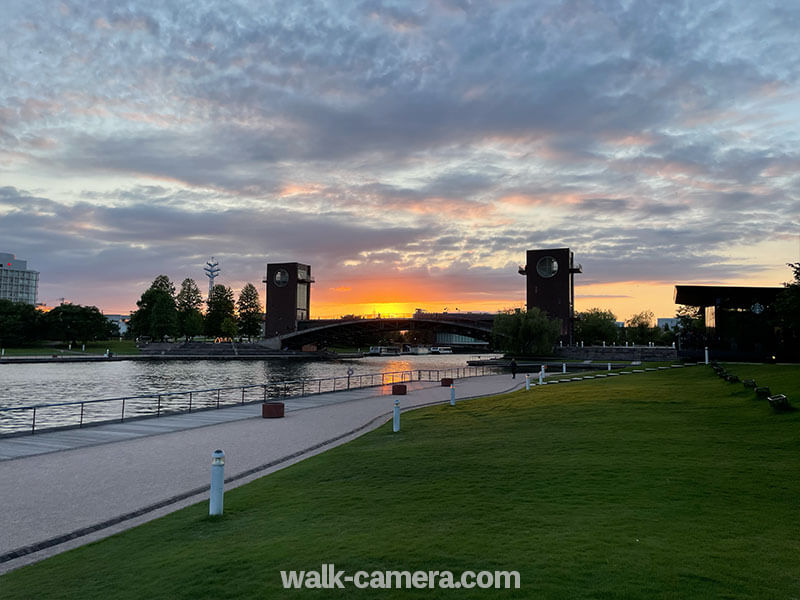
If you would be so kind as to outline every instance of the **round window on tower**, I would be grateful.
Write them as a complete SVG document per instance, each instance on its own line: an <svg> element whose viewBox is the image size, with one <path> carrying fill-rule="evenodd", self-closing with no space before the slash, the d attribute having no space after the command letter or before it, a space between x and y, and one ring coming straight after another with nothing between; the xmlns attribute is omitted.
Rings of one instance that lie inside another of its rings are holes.
<svg viewBox="0 0 800 600"><path fill-rule="evenodd" d="M284 269L279 269L274 276L274 284L278 287L285 287L289 280L289 276L288 272Z"/></svg>
<svg viewBox="0 0 800 600"><path fill-rule="evenodd" d="M556 275L558 271L558 262L553 256L545 256L540 258L536 265L536 270L539 275L544 278L550 278Z"/></svg>

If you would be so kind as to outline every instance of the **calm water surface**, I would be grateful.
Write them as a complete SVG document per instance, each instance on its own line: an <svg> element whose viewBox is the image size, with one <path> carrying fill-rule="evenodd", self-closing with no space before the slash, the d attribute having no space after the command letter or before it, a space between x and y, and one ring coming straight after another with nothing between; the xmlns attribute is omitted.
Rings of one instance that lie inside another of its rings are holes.
<svg viewBox="0 0 800 600"><path fill-rule="evenodd" d="M348 368L352 368L355 375L374 373L426 369L441 369L466 366L466 361L478 355L456 354L419 356L379 357L333 361L266 360L262 361L128 361L101 363L0 364L0 407L22 406L142 395L147 394L260 384L277 381L325 378L346 376ZM485 354L481 357L496 356Z"/></svg>

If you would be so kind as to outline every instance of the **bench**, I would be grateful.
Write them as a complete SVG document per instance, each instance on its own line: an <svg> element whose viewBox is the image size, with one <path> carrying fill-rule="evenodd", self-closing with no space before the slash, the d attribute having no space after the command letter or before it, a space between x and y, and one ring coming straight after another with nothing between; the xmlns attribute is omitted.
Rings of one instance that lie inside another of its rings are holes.
<svg viewBox="0 0 800 600"><path fill-rule="evenodd" d="M768 397L768 401L771 407L777 412L786 412L792 409L788 401L788 398L783 394L779 394L777 395L772 395Z"/></svg>

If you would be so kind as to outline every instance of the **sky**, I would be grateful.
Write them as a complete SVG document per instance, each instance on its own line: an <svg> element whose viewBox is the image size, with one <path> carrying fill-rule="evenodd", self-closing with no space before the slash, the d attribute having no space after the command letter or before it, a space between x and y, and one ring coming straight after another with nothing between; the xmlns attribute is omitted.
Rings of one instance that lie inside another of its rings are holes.
<svg viewBox="0 0 800 600"><path fill-rule="evenodd" d="M250 281L264 294L263 279L268 262L301 262L313 266L312 316L452 310L496 311L525 305L525 280L516 272L528 249L570 247L584 272L576 277L576 309L611 309L620 321L644 310L672 317L674 284L780 285L792 277L786 263L800 261L800 53L795 39L800 26L800 3L780 1L508 1L430 0L422 2L357 1L117 0L70 1L4 0L0 28L0 251L13 253L40 273L39 301L56 306L61 298L112 313L128 313L157 274L167 274L177 285L189 276L208 289L203 267L212 255L221 263L217 282L237 290Z"/></svg>

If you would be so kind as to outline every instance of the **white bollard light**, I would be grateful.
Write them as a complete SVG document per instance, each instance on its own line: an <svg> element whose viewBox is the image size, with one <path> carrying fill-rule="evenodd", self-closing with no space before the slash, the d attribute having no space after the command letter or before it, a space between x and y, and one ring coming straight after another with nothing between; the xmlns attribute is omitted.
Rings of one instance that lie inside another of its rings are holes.
<svg viewBox="0 0 800 600"><path fill-rule="evenodd" d="M455 388L454 384L450 384L450 404L451 406L455 406Z"/></svg>
<svg viewBox="0 0 800 600"><path fill-rule="evenodd" d="M399 431L400 427L400 416L399 399L394 399L393 418L393 432L395 433Z"/></svg>
<svg viewBox="0 0 800 600"><path fill-rule="evenodd" d="M542 385L543 381L544 373L544 365L542 365L540 369L539 376L539 385Z"/></svg>
<svg viewBox="0 0 800 600"><path fill-rule="evenodd" d="M562 363L562 373L566 373L567 372L566 368L566 364L564 363Z"/></svg>
<svg viewBox="0 0 800 600"><path fill-rule="evenodd" d="M705 364L708 365L709 363L709 352L708 347L705 347Z"/></svg>
<svg viewBox="0 0 800 600"><path fill-rule="evenodd" d="M221 515L223 512L224 475L225 454L222 450L218 449L212 453L211 478L209 515Z"/></svg>
<svg viewBox="0 0 800 600"><path fill-rule="evenodd" d="M607 370L610 371L611 371L611 365L610 361L607 365Z"/></svg>
<svg viewBox="0 0 800 600"><path fill-rule="evenodd" d="M525 383L526 391L529 391L530 389L530 376L531 375L527 374L525 376Z"/></svg>

